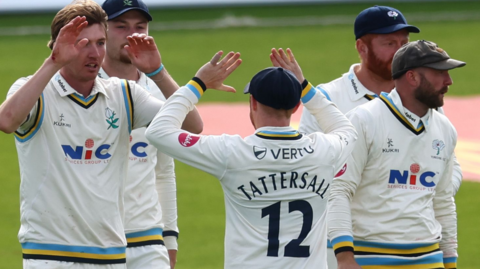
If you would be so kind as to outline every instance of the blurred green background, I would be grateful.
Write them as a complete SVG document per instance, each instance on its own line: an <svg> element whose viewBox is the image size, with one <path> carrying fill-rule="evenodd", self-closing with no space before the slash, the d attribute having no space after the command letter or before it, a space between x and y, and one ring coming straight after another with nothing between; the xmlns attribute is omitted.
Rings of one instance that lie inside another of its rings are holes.
<svg viewBox="0 0 480 269"><path fill-rule="evenodd" d="M150 34L155 38L166 67L179 84L185 84L206 61L218 50L242 52L243 65L225 82L240 91L255 73L271 64L268 55L272 47L292 48L306 76L314 85L332 80L347 72L351 64L358 62L358 56L354 46L353 21L360 11L372 5L371 3L337 4L282 6L266 6L152 10L153 18ZM421 34L411 34L410 40L424 39L434 41L454 58L467 61L467 67L450 72L454 82L447 95L470 96L480 93L477 80L480 73L480 1L465 1L460 2L398 2L378 3L395 7L403 12L409 22L421 28ZM223 268L223 242L225 219L222 188L212 176L177 162L177 181L180 236L177 268ZM23 29L18 27L40 26L47 31L54 14L0 14L0 99L4 98L9 88L17 78L33 74L48 56L50 52L46 46L49 34L9 35L1 34L8 30L17 34ZM0 206L0 268L21 268L22 261L20 245L16 237L19 227L19 170L13 135L0 134ZM459 255L458 269L479 269L480 265L478 257L480 246L480 217L478 213L480 184L465 180L456 198L458 215ZM248 102L244 94L212 93L208 92L201 102ZM180 25L200 25L205 22L216 22L220 27L207 29L177 29L174 22L181 22ZM254 20L262 25L235 26L236 22Z"/></svg>

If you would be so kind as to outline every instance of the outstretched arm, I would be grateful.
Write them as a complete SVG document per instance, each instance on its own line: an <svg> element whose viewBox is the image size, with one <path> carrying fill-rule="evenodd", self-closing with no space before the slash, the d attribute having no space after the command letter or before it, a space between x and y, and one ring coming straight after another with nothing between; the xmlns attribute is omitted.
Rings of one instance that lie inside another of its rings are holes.
<svg viewBox="0 0 480 269"><path fill-rule="evenodd" d="M6 133L11 133L18 129L25 120L51 78L61 68L72 61L77 57L80 50L88 43L88 39L77 40L79 34L88 24L85 17L77 17L64 26L60 31L49 58L47 58L43 64L30 79L3 103L0 107L0 130Z"/></svg>
<svg viewBox="0 0 480 269"><path fill-rule="evenodd" d="M157 47L153 37L136 33L131 36L127 37L129 44L124 47L128 53L133 65L150 77L161 90L167 100L175 91L179 89L179 86L167 71L163 64L160 53ZM195 107L186 117L182 125L182 129L199 134L203 129L203 120Z"/></svg>
<svg viewBox="0 0 480 269"><path fill-rule="evenodd" d="M181 122L184 120L185 116L195 105L204 93L207 88L231 92L235 92L234 88L223 84L223 81L241 64L240 54L231 52L225 58L220 61L222 53L218 52L212 59L212 60L199 69L195 77L186 86L182 87L169 98L151 123L146 132L146 136L150 143L166 154L174 158L187 164L207 172L219 178L223 177L229 153L232 148L232 139L241 140L239 136L234 138L223 136L196 136L184 131L180 129Z"/></svg>

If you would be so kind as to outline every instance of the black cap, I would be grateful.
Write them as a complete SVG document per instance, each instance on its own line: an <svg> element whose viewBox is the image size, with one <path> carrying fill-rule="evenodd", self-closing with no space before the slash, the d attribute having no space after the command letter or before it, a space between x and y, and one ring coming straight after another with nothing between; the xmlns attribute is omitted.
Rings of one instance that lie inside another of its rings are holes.
<svg viewBox="0 0 480 269"><path fill-rule="evenodd" d="M356 39L358 39L363 36L367 34L387 34L395 32L400 30L405 29L409 32L419 33L420 29L412 25L407 24L406 20L402 13L398 10L394 8L386 6L373 6L362 11L356 18L354 25L354 32Z"/></svg>
<svg viewBox="0 0 480 269"><path fill-rule="evenodd" d="M465 62L460 61L450 58L446 51L438 47L434 42L422 40L410 42L404 45L396 52L392 61L392 75L393 79L399 78L409 70L420 67L427 67L438 70L448 70L465 66Z"/></svg>
<svg viewBox="0 0 480 269"><path fill-rule="evenodd" d="M270 67L258 72L247 85L244 90L244 93L250 93L259 103L277 109L284 109L286 110L293 109L300 101L302 90L302 86L293 73L280 67Z"/></svg>
<svg viewBox="0 0 480 269"><path fill-rule="evenodd" d="M102 5L102 7L108 16L108 20L111 20L123 14L128 11L133 10L137 10L142 11L148 20L148 21L152 21L152 17L149 12L148 8L145 3L141 0L106 0Z"/></svg>

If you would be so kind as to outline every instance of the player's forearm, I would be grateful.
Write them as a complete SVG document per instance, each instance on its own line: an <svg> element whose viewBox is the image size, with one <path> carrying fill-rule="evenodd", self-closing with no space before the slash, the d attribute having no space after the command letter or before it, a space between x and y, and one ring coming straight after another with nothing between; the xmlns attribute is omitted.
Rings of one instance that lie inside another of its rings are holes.
<svg viewBox="0 0 480 269"><path fill-rule="evenodd" d="M454 190L453 191L455 196L458 191L461 185L463 177L462 172L462 170L460 164L457 159L455 153L453 157L454 158L453 163L452 182Z"/></svg>
<svg viewBox="0 0 480 269"><path fill-rule="evenodd" d="M0 130L6 133L11 133L18 129L19 127L25 120L32 109L48 83L53 76L59 69L59 68L49 57L32 77L11 96L0 106Z"/></svg>
<svg viewBox="0 0 480 269"><path fill-rule="evenodd" d="M196 107L194 107L193 110L188 113L183 123L181 128L192 133L199 134L203 131L203 121Z"/></svg>
<svg viewBox="0 0 480 269"><path fill-rule="evenodd" d="M350 202L351 198L351 192L347 184L336 178L331 185L330 196L328 201L327 220L328 235L332 242L333 247L336 252L353 251L353 239L352 226Z"/></svg>
<svg viewBox="0 0 480 269"><path fill-rule="evenodd" d="M174 137L167 138L168 136L181 130L180 128L186 116L194 107L204 90L199 85L197 82L192 81L186 86L181 88L173 95L168 99L160 111L155 117L146 131L146 137L151 143L161 151L171 156L176 156L180 153L175 152L175 148L171 141ZM196 89L197 86L201 89Z"/></svg>
<svg viewBox="0 0 480 269"><path fill-rule="evenodd" d="M304 109L302 113L299 125L299 132L309 134L315 132L317 132L322 131L318 124L316 120L307 109Z"/></svg>
<svg viewBox="0 0 480 269"><path fill-rule="evenodd" d="M180 88L174 79L173 79L164 67L163 70L157 74L150 77L161 90L166 99L167 99ZM195 107L191 112L188 113L182 125L182 129L188 131L192 133L198 134L203 131L203 121L198 111Z"/></svg>
<svg viewBox="0 0 480 269"><path fill-rule="evenodd" d="M336 133L342 135L349 141L354 142L356 139L356 131L352 124L340 110L322 94L317 91L313 86L305 80L303 84L302 101L304 105L315 118L320 127L326 134L331 133Z"/></svg>
<svg viewBox="0 0 480 269"><path fill-rule="evenodd" d="M177 250L171 250L169 249L168 251L170 263L171 269L174 269L177 261Z"/></svg>
<svg viewBox="0 0 480 269"><path fill-rule="evenodd" d="M165 97L167 99L179 89L180 87L176 82L170 75L166 69L167 68L163 68L160 72L150 77L161 90L161 91Z"/></svg>
<svg viewBox="0 0 480 269"><path fill-rule="evenodd" d="M442 232L442 238L440 242L440 249L443 251L444 257L457 257L457 224L456 207L453 195L453 190L451 178L452 178L453 164L453 153L447 165L447 168L443 175L440 179L436 187L436 192L433 201L433 207L435 214L435 219L439 222L442 227L441 234Z"/></svg>
<svg viewBox="0 0 480 269"><path fill-rule="evenodd" d="M178 228L177 221L178 216L177 209L177 205L176 184L174 176L166 178L157 178L156 187L159 199L160 204L162 209L162 221L164 224L164 236L165 246L169 249L177 249Z"/></svg>

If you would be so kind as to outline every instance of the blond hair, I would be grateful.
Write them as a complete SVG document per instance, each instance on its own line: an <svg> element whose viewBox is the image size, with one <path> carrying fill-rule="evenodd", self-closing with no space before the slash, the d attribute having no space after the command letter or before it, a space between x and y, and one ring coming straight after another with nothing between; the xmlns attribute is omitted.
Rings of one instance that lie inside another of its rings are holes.
<svg viewBox="0 0 480 269"><path fill-rule="evenodd" d="M63 27L71 21L78 16L85 16L88 23L88 25L99 24L104 27L105 33L107 33L107 15L101 6L92 0L75 0L70 4L66 6L57 13L52 22L51 27L51 38L47 46L52 49L55 42L62 27Z"/></svg>

